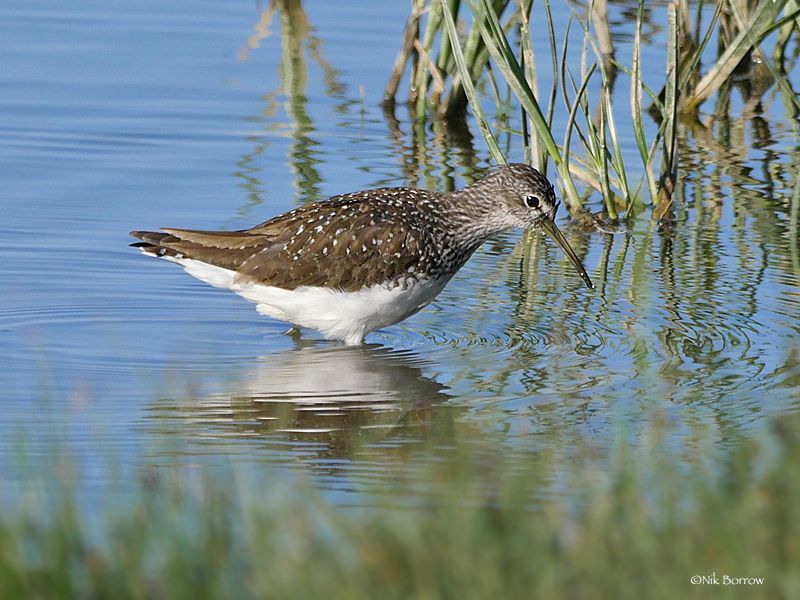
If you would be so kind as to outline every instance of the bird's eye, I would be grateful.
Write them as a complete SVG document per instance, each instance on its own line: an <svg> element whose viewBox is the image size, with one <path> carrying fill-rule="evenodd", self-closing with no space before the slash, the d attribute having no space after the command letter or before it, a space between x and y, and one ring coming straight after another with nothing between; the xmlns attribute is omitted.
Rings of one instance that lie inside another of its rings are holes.
<svg viewBox="0 0 800 600"><path fill-rule="evenodd" d="M534 195L527 195L524 199L526 206L533 209L539 208L540 202L539 198Z"/></svg>

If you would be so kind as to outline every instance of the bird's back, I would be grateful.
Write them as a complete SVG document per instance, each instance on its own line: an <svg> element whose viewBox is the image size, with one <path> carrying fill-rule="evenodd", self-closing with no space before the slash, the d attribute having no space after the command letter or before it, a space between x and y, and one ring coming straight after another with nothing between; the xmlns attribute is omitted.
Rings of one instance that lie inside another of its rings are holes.
<svg viewBox="0 0 800 600"><path fill-rule="evenodd" d="M435 204L441 200L442 194L407 188L385 188L339 196L295 209L248 229L236 231L208 231L166 228L160 232L136 231L130 233L142 241L135 244L146 253L174 260L194 260L235 272L239 280L290 290L307 286L353 291L376 284L402 283L406 280L439 275L432 271L434 255L441 253L441 240L436 240Z"/></svg>

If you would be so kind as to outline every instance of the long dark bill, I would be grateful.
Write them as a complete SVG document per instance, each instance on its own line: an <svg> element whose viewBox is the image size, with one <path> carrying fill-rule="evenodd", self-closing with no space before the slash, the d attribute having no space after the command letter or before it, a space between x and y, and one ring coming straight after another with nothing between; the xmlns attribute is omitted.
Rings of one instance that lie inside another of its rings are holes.
<svg viewBox="0 0 800 600"><path fill-rule="evenodd" d="M546 218L541 223L542 229L561 247L589 289L594 289L594 286L586 270L572 248L556 225L553 220Z"/></svg>

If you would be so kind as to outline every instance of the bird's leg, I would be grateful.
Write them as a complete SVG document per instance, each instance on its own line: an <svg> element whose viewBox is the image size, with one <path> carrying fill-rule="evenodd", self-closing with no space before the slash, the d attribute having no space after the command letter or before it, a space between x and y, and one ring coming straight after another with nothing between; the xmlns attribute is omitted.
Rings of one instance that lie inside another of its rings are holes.
<svg viewBox="0 0 800 600"><path fill-rule="evenodd" d="M299 341L301 337L301 328L293 324L289 329L284 332L283 331L284 335L290 336L294 341Z"/></svg>

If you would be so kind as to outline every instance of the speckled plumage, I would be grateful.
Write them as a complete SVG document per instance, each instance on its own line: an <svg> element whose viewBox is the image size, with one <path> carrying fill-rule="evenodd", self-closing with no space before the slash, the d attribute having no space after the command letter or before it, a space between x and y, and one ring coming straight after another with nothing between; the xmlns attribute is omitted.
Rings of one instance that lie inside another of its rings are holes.
<svg viewBox="0 0 800 600"><path fill-rule="evenodd" d="M143 241L133 244L146 253L183 263L188 272L215 285L228 287L259 304L259 311L300 325L318 329L330 337L358 344L368 332L399 321L426 305L490 235L515 227L534 227L552 220L557 208L553 188L544 176L528 165L514 164L495 169L490 175L463 190L448 194L409 188L384 188L345 194L294 209L249 229L229 232L167 229L158 232L136 231L130 233ZM363 310L338 313L334 305L329 319L321 326L303 310L291 310L291 291L301 304L313 289L330 292L332 302L372 289L397 290L397 302L423 304L393 307L390 297L382 310L387 316L371 315L368 303L376 300L365 297ZM303 313L303 319L292 319L293 312ZM417 289L410 296L401 290Z"/></svg>

